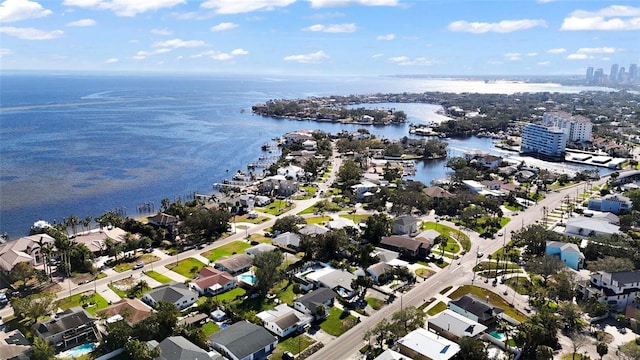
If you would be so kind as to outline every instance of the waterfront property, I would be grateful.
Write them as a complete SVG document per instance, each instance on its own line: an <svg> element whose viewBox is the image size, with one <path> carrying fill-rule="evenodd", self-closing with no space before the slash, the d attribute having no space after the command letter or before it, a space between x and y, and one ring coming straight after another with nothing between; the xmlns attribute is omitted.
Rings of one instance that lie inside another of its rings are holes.
<svg viewBox="0 0 640 360"><path fill-rule="evenodd" d="M522 135L521 152L528 155L538 156L544 159L559 160L563 160L564 158L566 143L566 136L563 130L557 127L551 127L535 124L529 124L522 129Z"/></svg>
<svg viewBox="0 0 640 360"><path fill-rule="evenodd" d="M46 234L39 234L23 237L0 245L0 269L3 271L8 273L15 265L21 262L27 262L35 266L42 264L43 258L41 251L40 243L45 244L48 246L53 246L55 240L50 236Z"/></svg>
<svg viewBox="0 0 640 360"><path fill-rule="evenodd" d="M37 323L33 326L36 335L55 347L57 351L62 351L89 342L94 342L100 340L100 334L96 326L96 318L92 316L82 308L76 307L67 310L52 319Z"/></svg>

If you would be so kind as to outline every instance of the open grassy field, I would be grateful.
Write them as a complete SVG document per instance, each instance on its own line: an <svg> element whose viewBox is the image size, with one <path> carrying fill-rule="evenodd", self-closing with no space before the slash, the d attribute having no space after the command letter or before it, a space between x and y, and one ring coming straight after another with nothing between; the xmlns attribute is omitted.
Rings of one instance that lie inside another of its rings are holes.
<svg viewBox="0 0 640 360"><path fill-rule="evenodd" d="M238 240L210 250L202 253L201 255L209 260L209 261L213 262L223 257L228 256L239 253L243 253L247 249L251 247L249 243L242 241Z"/></svg>
<svg viewBox="0 0 640 360"><path fill-rule="evenodd" d="M165 267L187 278L194 278L198 273L205 265L205 264L198 260L193 258L185 258L187 259L180 260L177 265L174 263L166 265Z"/></svg>

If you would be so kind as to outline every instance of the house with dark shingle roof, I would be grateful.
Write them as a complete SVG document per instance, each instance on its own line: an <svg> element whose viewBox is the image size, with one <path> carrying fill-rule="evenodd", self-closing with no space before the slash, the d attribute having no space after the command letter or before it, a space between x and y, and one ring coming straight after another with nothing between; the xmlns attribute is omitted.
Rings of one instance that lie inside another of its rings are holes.
<svg viewBox="0 0 640 360"><path fill-rule="evenodd" d="M483 301L472 295L464 295L456 300L449 301L447 308L474 321L484 325L489 326L495 322L497 316L503 313L502 309L495 307L487 302Z"/></svg>
<svg viewBox="0 0 640 360"><path fill-rule="evenodd" d="M294 308L306 314L310 314L316 317L318 313L317 310L319 306L323 306L325 310L324 313L326 317L328 314L328 310L333 306L335 298L338 296L336 292L328 288L321 287L313 291L302 296L294 301Z"/></svg>
<svg viewBox="0 0 640 360"><path fill-rule="evenodd" d="M370 276L376 284L384 284L389 278L389 273L393 267L385 262L379 262L370 266L366 269L366 273Z"/></svg>
<svg viewBox="0 0 640 360"><path fill-rule="evenodd" d="M225 271L232 275L236 275L243 272L249 270L252 264L252 258L245 254L236 254L231 256L220 259L215 262L214 267L219 270Z"/></svg>
<svg viewBox="0 0 640 360"><path fill-rule="evenodd" d="M80 307L75 307L67 310L55 318L37 323L33 327L37 336L44 340L55 347L58 352L73 347L98 340L101 338L96 326L96 318Z"/></svg>
<svg viewBox="0 0 640 360"><path fill-rule="evenodd" d="M158 360L225 360L218 352L214 351L208 352L181 336L171 336L166 338L160 343L154 340L148 342L149 347L153 349L157 347L161 350L160 356L155 359Z"/></svg>
<svg viewBox="0 0 640 360"><path fill-rule="evenodd" d="M419 219L416 218L410 215L403 215L398 217L394 220L393 229L393 233L399 235L403 235L417 233L418 229Z"/></svg>
<svg viewBox="0 0 640 360"><path fill-rule="evenodd" d="M428 254L433 244L427 238L413 238L406 236L396 236L383 237L380 242L380 246L399 253L410 258L425 258Z"/></svg>
<svg viewBox="0 0 640 360"><path fill-rule="evenodd" d="M149 305L154 306L159 302L166 302L174 304L180 311L194 304L198 298L198 294L187 287L187 285L181 284L166 284L152 290L149 292L143 295L142 300Z"/></svg>
<svg viewBox="0 0 640 360"><path fill-rule="evenodd" d="M289 232L284 233L280 234L272 240L272 244L283 249L287 251L291 251L296 252L299 248L301 239L299 235L295 233Z"/></svg>
<svg viewBox="0 0 640 360"><path fill-rule="evenodd" d="M232 360L251 360L266 359L269 354L275 349L278 343L278 339L264 328L247 321L240 321L229 326L211 335L209 339L214 349L221 353L224 356Z"/></svg>
<svg viewBox="0 0 640 360"><path fill-rule="evenodd" d="M584 288L585 295L589 298L596 294L600 302L606 303L611 310L623 311L627 305L634 304L636 296L640 296L640 270L616 272L611 273L602 271L597 272L590 275L590 281L588 286Z"/></svg>

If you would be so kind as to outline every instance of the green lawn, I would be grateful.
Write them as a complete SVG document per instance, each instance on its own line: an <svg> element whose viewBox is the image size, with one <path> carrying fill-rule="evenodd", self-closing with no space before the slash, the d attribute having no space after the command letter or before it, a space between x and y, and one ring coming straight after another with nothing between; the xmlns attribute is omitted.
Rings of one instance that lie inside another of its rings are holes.
<svg viewBox="0 0 640 360"><path fill-rule="evenodd" d="M331 221L331 217L327 216L316 216L318 217L314 217L306 218L305 220L307 224L321 224L326 222Z"/></svg>
<svg viewBox="0 0 640 360"><path fill-rule="evenodd" d="M368 305L375 310L378 310L384 306L384 301L380 299L371 297L366 297L366 299L365 299Z"/></svg>
<svg viewBox="0 0 640 360"><path fill-rule="evenodd" d="M357 324L357 318L347 312L342 312L344 311L335 307L329 310L329 315L320 325L321 329L327 333L334 336L339 336Z"/></svg>
<svg viewBox="0 0 640 360"><path fill-rule="evenodd" d="M360 223L363 219L364 220L368 219L371 215L369 214L340 214L339 216L343 218L345 218L351 220L356 224Z"/></svg>
<svg viewBox="0 0 640 360"><path fill-rule="evenodd" d="M495 306L499 307L503 310L505 314L521 322L527 319L527 316L523 314L511 307L509 305L501 296L489 290L475 286L471 285L464 285L459 288L452 293L449 297L452 299L456 299L464 295L470 294L484 300L488 298L490 303Z"/></svg>
<svg viewBox="0 0 640 360"><path fill-rule="evenodd" d="M278 200L276 199L275 201L266 207L261 208L257 208L254 210L261 212L262 212L273 215L278 215L294 208L295 207L293 204L289 207L287 207L287 201L285 200Z"/></svg>
<svg viewBox="0 0 640 360"><path fill-rule="evenodd" d="M130 261L117 264L113 269L117 272L122 272L126 271L131 270L134 265L139 262L143 262L144 264L148 264L160 260L160 258L154 255L150 254L140 254L140 255L130 260Z"/></svg>
<svg viewBox="0 0 640 360"><path fill-rule="evenodd" d="M451 253L457 253L460 251L460 247L457 242L453 239L449 237L446 244L444 244L444 250ZM433 250L431 250L435 253L437 253L442 248L443 244L438 244L437 248Z"/></svg>
<svg viewBox="0 0 640 360"><path fill-rule="evenodd" d="M427 313L429 316L433 316L447 309L447 305L444 302L440 301L439 302L428 310Z"/></svg>
<svg viewBox="0 0 640 360"><path fill-rule="evenodd" d="M173 263L165 266L167 268L177 273L178 273L187 278L194 278L198 273L205 265L205 264L198 260L193 258L187 258L179 261L177 265Z"/></svg>
<svg viewBox="0 0 640 360"><path fill-rule="evenodd" d="M166 284L172 282L173 280L166 276L154 271L146 271L145 274L146 275L162 284Z"/></svg>
<svg viewBox="0 0 640 360"><path fill-rule="evenodd" d="M466 252L470 251L471 247L471 242L468 236L462 232L458 230L445 225L433 222L424 222L421 230L427 230L432 229L437 231L444 235L457 240Z"/></svg>
<svg viewBox="0 0 640 360"><path fill-rule="evenodd" d="M126 291L121 290L114 286L115 285L110 284L107 286L121 298L126 298L127 296Z"/></svg>
<svg viewBox="0 0 640 360"><path fill-rule="evenodd" d="M308 347L316 341L303 333L299 335L290 337L283 341L278 344L277 349L280 349L282 353L288 351L294 354L298 354L303 351Z"/></svg>
<svg viewBox="0 0 640 360"><path fill-rule="evenodd" d="M242 241L237 240L219 247L213 249L200 254L210 260L208 261L214 262L221 258L225 256L229 256L234 254L243 253L247 249L251 247L249 243Z"/></svg>
<svg viewBox="0 0 640 360"><path fill-rule="evenodd" d="M101 295L96 293L93 297L93 291L89 291L69 297L58 300L57 306L61 309L66 310L70 308L75 307L82 306L83 304L81 301L82 296L85 295L90 296L90 297L87 303L95 304L94 306L90 306L85 308L90 314L95 315L96 311L106 308L108 305L108 303Z"/></svg>
<svg viewBox="0 0 640 360"><path fill-rule="evenodd" d="M292 281L287 280L283 280L272 288L272 293L277 295L275 296L282 302L280 303L285 303L292 306L295 298L295 295L293 291L293 287L295 283Z"/></svg>
<svg viewBox="0 0 640 360"><path fill-rule="evenodd" d="M221 294L215 296L217 300L221 302L224 301L232 301L236 299L236 297L243 296L246 292L245 290L239 287L236 287L236 288Z"/></svg>
<svg viewBox="0 0 640 360"><path fill-rule="evenodd" d="M209 321L211 322L208 322L204 325L201 328L204 333L207 337L216 332L220 330L220 328L215 322Z"/></svg>

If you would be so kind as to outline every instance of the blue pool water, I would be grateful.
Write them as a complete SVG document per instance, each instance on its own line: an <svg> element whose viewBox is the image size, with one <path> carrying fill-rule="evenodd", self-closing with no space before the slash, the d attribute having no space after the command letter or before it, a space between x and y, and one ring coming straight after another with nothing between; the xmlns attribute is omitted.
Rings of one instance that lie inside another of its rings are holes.
<svg viewBox="0 0 640 360"><path fill-rule="evenodd" d="M493 331L489 333L491 336L501 341L504 341L506 338L505 334L501 332L495 331Z"/></svg>
<svg viewBox="0 0 640 360"><path fill-rule="evenodd" d="M239 281L241 281L245 283L254 286L257 281L256 277L254 275L250 274L242 274L238 276Z"/></svg>
<svg viewBox="0 0 640 360"><path fill-rule="evenodd" d="M64 352L62 355L66 358L73 358L78 357L91 352L96 349L96 344L94 343L87 343L89 344L84 344L76 347Z"/></svg>

